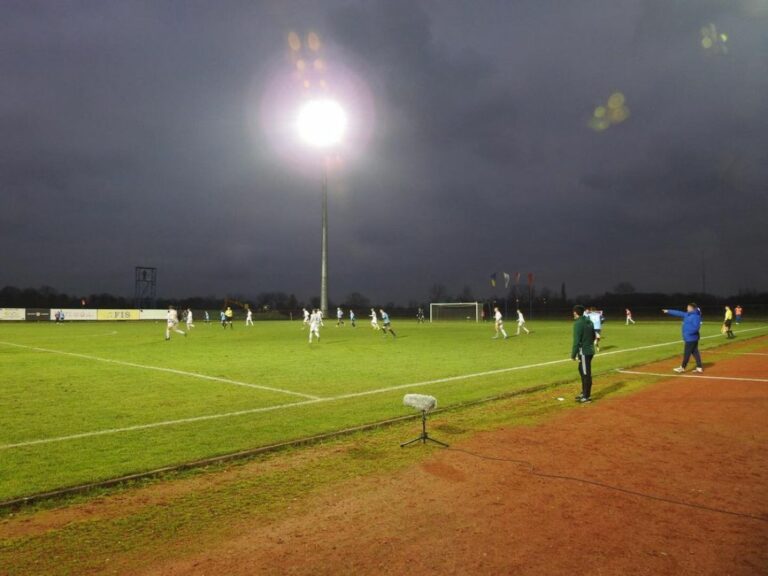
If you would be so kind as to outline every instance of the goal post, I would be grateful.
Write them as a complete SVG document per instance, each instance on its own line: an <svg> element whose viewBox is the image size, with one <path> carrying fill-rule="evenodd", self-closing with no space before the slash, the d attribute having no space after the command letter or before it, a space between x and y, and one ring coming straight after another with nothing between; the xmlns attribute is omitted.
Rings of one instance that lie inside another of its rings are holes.
<svg viewBox="0 0 768 576"><path fill-rule="evenodd" d="M465 320L479 322L481 317L481 310L482 304L478 302L459 302L457 303L430 303L430 322L441 321L454 321Z"/></svg>

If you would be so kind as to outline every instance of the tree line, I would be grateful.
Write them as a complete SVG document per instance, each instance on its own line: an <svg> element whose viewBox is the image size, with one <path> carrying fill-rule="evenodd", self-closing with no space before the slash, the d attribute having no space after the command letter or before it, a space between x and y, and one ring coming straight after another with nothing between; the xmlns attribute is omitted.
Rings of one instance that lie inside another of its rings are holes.
<svg viewBox="0 0 768 576"><path fill-rule="evenodd" d="M623 314L624 308L630 308L636 313L652 313L663 307L682 306L691 301L696 302L705 310L714 310L725 305L741 305L755 314L768 314L768 292L744 291L726 297L701 293L681 293L637 292L631 284L622 281L604 294L592 295L583 294L572 298L567 295L565 283L557 290L524 286L490 289L491 295L478 298L468 285L453 295L443 284L434 284L429 287L426 300L411 300L405 304L390 302L377 302L358 292L352 292L340 300L329 302L331 310L337 306L362 312L372 307L382 307L396 314L414 313L419 306L427 312L430 302L482 302L489 308L493 305L504 305L509 311L519 304L525 311L531 307L540 316L563 315L574 303L593 304L615 315ZM61 292L50 286L20 288L7 285L0 290L0 308L136 308L133 298L104 293L77 296ZM159 298L145 308L164 308L170 305L198 310L219 310L228 304L238 308L247 303L256 313L289 313L306 308L319 308L319 296L304 301L289 293L273 291L250 296L241 294L226 296L200 296L173 299Z"/></svg>

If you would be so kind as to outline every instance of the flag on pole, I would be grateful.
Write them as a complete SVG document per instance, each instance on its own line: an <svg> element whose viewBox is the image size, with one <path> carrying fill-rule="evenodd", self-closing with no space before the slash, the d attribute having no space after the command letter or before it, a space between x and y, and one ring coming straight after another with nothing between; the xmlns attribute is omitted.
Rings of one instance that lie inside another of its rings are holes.
<svg viewBox="0 0 768 576"><path fill-rule="evenodd" d="M507 288L509 287L510 281L511 278L509 273L505 272L503 272L504 283L504 287Z"/></svg>
<svg viewBox="0 0 768 576"><path fill-rule="evenodd" d="M515 284L519 284L520 279L521 275L522 274L518 271L515 276Z"/></svg>
<svg viewBox="0 0 768 576"><path fill-rule="evenodd" d="M495 272L490 275L490 283L492 287L495 287L496 285L497 275Z"/></svg>
<svg viewBox="0 0 768 576"><path fill-rule="evenodd" d="M529 272L527 276L528 276L528 285L531 286L533 285L534 281L534 274L530 272Z"/></svg>

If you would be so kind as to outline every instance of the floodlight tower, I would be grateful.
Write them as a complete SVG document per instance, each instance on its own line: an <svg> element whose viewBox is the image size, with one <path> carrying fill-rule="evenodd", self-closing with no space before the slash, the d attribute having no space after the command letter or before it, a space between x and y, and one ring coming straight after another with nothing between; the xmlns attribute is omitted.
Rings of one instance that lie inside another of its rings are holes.
<svg viewBox="0 0 768 576"><path fill-rule="evenodd" d="M343 109L339 103L331 99L308 100L300 109L297 118L296 126L300 136L307 145L326 152L323 158L322 191L321 275L321 286L320 307L325 316L328 312L328 171L329 155L333 148L340 144L346 130L347 120Z"/></svg>
<svg viewBox="0 0 768 576"><path fill-rule="evenodd" d="M156 289L157 269L154 267L145 267L137 266L135 269L135 282L134 303L135 307L139 309L154 305L156 297Z"/></svg>

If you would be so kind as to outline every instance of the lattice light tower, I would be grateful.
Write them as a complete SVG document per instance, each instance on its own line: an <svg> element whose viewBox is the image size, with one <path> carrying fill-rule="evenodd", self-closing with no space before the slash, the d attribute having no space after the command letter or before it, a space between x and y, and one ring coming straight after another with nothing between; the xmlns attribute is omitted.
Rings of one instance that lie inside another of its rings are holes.
<svg viewBox="0 0 768 576"><path fill-rule="evenodd" d="M155 267L143 267L137 266L135 269L135 282L134 303L135 307L140 309L144 308L148 308L154 305L156 298L156 292L157 270Z"/></svg>

